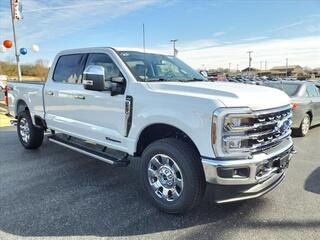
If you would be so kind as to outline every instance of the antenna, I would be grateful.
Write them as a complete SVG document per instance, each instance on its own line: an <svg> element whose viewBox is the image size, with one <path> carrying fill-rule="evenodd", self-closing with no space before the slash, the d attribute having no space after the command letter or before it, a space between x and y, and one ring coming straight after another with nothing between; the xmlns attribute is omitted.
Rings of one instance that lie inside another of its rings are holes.
<svg viewBox="0 0 320 240"><path fill-rule="evenodd" d="M142 28L143 26L143 50L145 54L145 27L144 22Z"/></svg>
<svg viewBox="0 0 320 240"><path fill-rule="evenodd" d="M143 49L144 63L144 81L146 81L146 72L145 57L145 27L144 22L142 26L143 28Z"/></svg>

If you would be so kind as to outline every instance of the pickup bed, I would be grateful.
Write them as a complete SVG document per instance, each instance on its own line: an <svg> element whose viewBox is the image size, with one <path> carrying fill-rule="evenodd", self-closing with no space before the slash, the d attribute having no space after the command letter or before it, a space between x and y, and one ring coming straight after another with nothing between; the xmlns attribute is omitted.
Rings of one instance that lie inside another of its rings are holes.
<svg viewBox="0 0 320 240"><path fill-rule="evenodd" d="M179 213L187 211L199 203L205 191L206 183L214 184L215 201L219 203L243 200L258 197L275 188L283 179L293 152L293 143L291 137L291 116L290 99L282 91L266 87L233 83L210 82L184 63L175 57L156 53L125 50L103 47L61 51L54 60L45 84L20 82L9 82L9 113L17 118L17 132L22 145L27 149L34 149L41 146L45 131L49 131L48 138L53 142L116 166L125 166L132 161L139 161L141 185L153 203L162 210L171 213Z"/></svg>

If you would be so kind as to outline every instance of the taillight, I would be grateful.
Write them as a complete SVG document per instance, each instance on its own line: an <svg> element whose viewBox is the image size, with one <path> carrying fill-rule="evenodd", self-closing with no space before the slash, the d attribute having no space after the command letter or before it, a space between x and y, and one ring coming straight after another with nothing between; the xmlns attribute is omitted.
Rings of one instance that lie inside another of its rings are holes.
<svg viewBox="0 0 320 240"><path fill-rule="evenodd" d="M291 102L291 107L292 109L296 109L298 107L297 103L293 102Z"/></svg>

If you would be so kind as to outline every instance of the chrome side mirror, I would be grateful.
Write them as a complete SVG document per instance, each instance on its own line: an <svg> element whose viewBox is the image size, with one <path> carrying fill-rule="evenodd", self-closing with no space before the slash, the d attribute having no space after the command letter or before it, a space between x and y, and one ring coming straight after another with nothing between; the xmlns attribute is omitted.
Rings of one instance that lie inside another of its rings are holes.
<svg viewBox="0 0 320 240"><path fill-rule="evenodd" d="M97 65L90 65L84 70L83 75L83 85L85 89L89 90L98 91L102 91L106 90L105 85L105 71L104 67Z"/></svg>

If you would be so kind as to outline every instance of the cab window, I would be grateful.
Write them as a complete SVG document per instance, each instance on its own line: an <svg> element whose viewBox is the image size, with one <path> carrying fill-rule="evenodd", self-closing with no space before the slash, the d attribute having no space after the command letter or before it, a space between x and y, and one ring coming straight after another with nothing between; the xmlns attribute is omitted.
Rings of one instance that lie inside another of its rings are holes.
<svg viewBox="0 0 320 240"><path fill-rule="evenodd" d="M82 78L82 74L84 66L85 55L83 54L71 54L73 55L68 55L60 56L58 60L54 71L53 78L54 81L59 82L66 83L81 84Z"/></svg>
<svg viewBox="0 0 320 240"><path fill-rule="evenodd" d="M96 65L101 66L103 67L105 71L106 82L106 86L107 88L109 84L113 77L122 77L122 74L119 69L113 61L107 54L97 53L91 53L93 54L89 54L85 67L85 68L90 65Z"/></svg>

